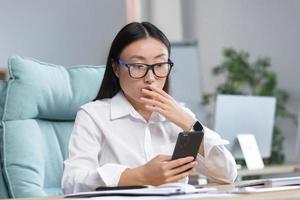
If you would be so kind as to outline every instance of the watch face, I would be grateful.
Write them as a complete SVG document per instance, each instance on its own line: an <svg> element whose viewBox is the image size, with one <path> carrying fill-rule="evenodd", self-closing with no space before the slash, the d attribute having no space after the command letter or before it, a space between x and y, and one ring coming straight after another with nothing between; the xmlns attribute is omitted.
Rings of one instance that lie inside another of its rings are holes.
<svg viewBox="0 0 300 200"><path fill-rule="evenodd" d="M203 127L199 121L198 121L194 124L193 129L196 131L203 131Z"/></svg>

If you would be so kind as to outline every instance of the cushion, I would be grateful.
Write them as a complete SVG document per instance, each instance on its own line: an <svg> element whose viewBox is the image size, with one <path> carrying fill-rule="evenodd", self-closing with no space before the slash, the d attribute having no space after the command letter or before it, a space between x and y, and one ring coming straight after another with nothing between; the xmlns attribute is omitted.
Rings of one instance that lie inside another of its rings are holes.
<svg viewBox="0 0 300 200"><path fill-rule="evenodd" d="M2 175L2 169L0 166L0 199L4 198L8 198L7 189L5 182ZM1 159L1 155L0 157Z"/></svg>
<svg viewBox="0 0 300 200"><path fill-rule="evenodd" d="M14 56L9 58L8 67L10 78L7 89L5 103L6 103L5 107L6 111L0 113L0 119L5 120L25 119L34 118L71 120L75 117L78 107L84 103L89 101L95 97L102 80L102 76L104 71L104 67L86 66L77 66L66 68L62 66L44 63L36 60L28 59L24 59Z"/></svg>
<svg viewBox="0 0 300 200"><path fill-rule="evenodd" d="M76 114L80 106L94 99L100 87L105 68L104 66L94 66L86 65L67 67L45 63L34 59L27 59L16 56L11 56L8 63L9 80L0 82L0 158L2 169L3 179L10 197L25 197L55 195L62 194L61 187L61 180L63 169L63 160L65 160L67 155L68 143Z"/></svg>

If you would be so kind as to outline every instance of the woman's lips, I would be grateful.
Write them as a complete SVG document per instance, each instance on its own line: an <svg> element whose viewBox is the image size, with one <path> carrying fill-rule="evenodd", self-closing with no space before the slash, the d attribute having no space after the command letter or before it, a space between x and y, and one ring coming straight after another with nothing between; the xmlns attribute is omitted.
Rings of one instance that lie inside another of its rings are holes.
<svg viewBox="0 0 300 200"><path fill-rule="evenodd" d="M144 89L152 91L152 89L148 86L145 87L141 89Z"/></svg>

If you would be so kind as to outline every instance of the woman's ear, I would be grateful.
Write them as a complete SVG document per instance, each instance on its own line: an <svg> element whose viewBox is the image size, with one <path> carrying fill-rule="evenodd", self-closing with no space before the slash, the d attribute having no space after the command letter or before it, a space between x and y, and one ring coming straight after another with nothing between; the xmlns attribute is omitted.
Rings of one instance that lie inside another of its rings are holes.
<svg viewBox="0 0 300 200"><path fill-rule="evenodd" d="M116 65L115 61L112 61L112 67L115 75L119 78L119 68L117 64Z"/></svg>

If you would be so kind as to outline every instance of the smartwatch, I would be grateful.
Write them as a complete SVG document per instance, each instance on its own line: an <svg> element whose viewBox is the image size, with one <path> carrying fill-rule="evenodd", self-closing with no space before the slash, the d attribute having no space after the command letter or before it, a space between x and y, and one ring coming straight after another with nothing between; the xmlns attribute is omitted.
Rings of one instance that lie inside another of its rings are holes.
<svg viewBox="0 0 300 200"><path fill-rule="evenodd" d="M197 120L193 126L193 130L195 131L199 131L203 132L203 128L204 129L200 122L198 121Z"/></svg>

